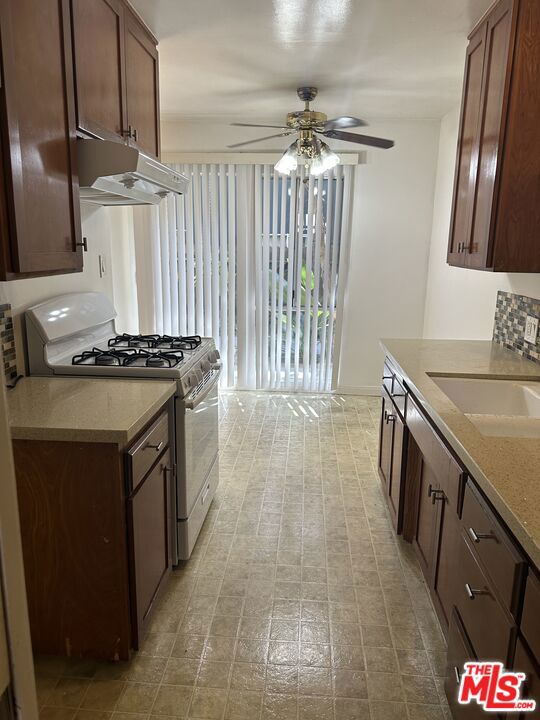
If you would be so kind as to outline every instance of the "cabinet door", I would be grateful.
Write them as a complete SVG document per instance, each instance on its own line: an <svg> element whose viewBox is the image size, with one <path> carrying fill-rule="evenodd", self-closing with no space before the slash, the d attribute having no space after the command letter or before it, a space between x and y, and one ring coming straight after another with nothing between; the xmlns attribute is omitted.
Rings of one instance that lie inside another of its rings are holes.
<svg viewBox="0 0 540 720"><path fill-rule="evenodd" d="M169 499L168 485L170 458L168 450L153 468L128 501L128 514L131 539L132 594L134 629L133 627L134 647L138 647L143 626L154 599L169 569L168 497Z"/></svg>
<svg viewBox="0 0 540 720"><path fill-rule="evenodd" d="M471 38L467 49L456 165L453 203L448 256L448 263L455 265L464 265L466 257L465 250L470 246L470 232L472 205L476 183L478 159L478 130L480 115L482 83L487 26L483 23Z"/></svg>
<svg viewBox="0 0 540 720"><path fill-rule="evenodd" d="M389 422L388 418L392 413L392 403L386 391L383 388L382 397L382 401L379 446L379 459L378 463L379 469L379 474L384 486L386 495L389 491L391 480L393 444L393 422Z"/></svg>
<svg viewBox="0 0 540 720"><path fill-rule="evenodd" d="M433 571L434 550L438 516L437 507L433 500L433 492L439 488L437 477L420 452L409 453L409 460L413 460L413 465L411 469L415 477L413 481L417 489L417 495L416 516L413 539L413 543L424 575L430 585Z"/></svg>
<svg viewBox="0 0 540 720"><path fill-rule="evenodd" d="M97 137L107 139L122 139L127 128L124 85L124 54L123 5L119 0L72 0L72 14L77 112L77 123L79 129Z"/></svg>
<svg viewBox="0 0 540 720"><path fill-rule="evenodd" d="M485 268L489 263L489 251L495 205L494 196L499 154L502 143L501 121L503 113L509 46L511 32L513 0L501 0L489 17L487 23L487 34L483 78L482 106L478 146L478 169L475 189L470 244L467 250L467 265L473 268Z"/></svg>
<svg viewBox="0 0 540 720"><path fill-rule="evenodd" d="M395 409L393 409L391 423L394 429L393 434L392 462L388 492L388 503L396 532L401 534L402 516L402 480L403 458L405 439L405 427L403 422Z"/></svg>
<svg viewBox="0 0 540 720"><path fill-rule="evenodd" d="M450 620L458 576L457 559L459 549L460 533L460 525L457 513L448 497L444 493L436 503L439 507L439 514L436 533L436 544L434 564L433 583L432 589L435 607L440 620L442 628L446 635Z"/></svg>
<svg viewBox="0 0 540 720"><path fill-rule="evenodd" d="M80 207L75 157L76 126L73 98L72 55L68 0L18 0L0 3L0 17L3 76L3 95L1 99L0 118L8 142L4 161L9 222L9 247L4 275L10 277L16 274L47 274L82 270Z"/></svg>
<svg viewBox="0 0 540 720"><path fill-rule="evenodd" d="M513 666L513 670L524 672L526 676L524 696L528 698L535 699L538 707L540 703L540 668L537 660L526 647L521 638L517 639L515 655ZM530 711L519 715L519 720L524 720L528 715L530 718Z"/></svg>
<svg viewBox="0 0 540 720"><path fill-rule="evenodd" d="M445 691L453 718L457 720L480 720L487 717L481 706L476 703L471 703L467 705L460 705L457 700L461 677L465 662L477 660L463 627L458 613L454 608L451 616L448 640L447 667L445 681Z"/></svg>
<svg viewBox="0 0 540 720"><path fill-rule="evenodd" d="M159 100L158 77L158 55L155 42L138 21L130 12L126 9L125 34L127 110L128 126L131 132L129 142L148 154L159 157Z"/></svg>

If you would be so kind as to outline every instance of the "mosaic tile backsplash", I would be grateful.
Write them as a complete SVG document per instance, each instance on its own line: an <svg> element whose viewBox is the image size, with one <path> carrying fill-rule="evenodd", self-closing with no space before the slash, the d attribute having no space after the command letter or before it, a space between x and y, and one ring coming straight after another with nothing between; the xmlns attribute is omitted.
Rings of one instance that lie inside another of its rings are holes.
<svg viewBox="0 0 540 720"><path fill-rule="evenodd" d="M507 348L535 362L540 363L540 331L535 345L526 342L524 338L526 318L529 315L540 319L540 300L503 291L498 291L493 336L493 340Z"/></svg>
<svg viewBox="0 0 540 720"><path fill-rule="evenodd" d="M9 384L14 380L17 375L16 355L14 334L11 307L9 304L2 304L0 307L0 340L3 352L5 381Z"/></svg>

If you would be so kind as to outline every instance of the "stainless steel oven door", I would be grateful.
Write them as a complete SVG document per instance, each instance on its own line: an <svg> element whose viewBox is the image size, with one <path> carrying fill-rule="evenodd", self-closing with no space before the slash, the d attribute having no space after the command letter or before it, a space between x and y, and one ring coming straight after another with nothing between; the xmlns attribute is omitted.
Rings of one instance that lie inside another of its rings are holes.
<svg viewBox="0 0 540 720"><path fill-rule="evenodd" d="M215 366L205 377L203 382L182 400L177 402L177 413L184 417L177 417L177 471L177 505L178 519L186 519L189 515L218 453L218 417L219 409L218 386L221 367Z"/></svg>

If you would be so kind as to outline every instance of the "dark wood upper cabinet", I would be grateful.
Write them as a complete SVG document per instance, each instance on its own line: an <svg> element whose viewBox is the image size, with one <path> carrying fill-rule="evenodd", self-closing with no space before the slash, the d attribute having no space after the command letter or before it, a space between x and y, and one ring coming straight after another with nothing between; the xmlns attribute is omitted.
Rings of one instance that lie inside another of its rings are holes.
<svg viewBox="0 0 540 720"><path fill-rule="evenodd" d="M540 272L540 255L537 250L536 234L540 221L540 204L538 200L538 178L540 174L540 125L537 121L540 111L540 4L535 0L500 0L470 36L466 60L448 255L448 264L475 269L512 272Z"/></svg>
<svg viewBox="0 0 540 720"><path fill-rule="evenodd" d="M69 0L21 0L0 3L0 31L3 84L0 90L1 168L3 175L0 188L2 192L0 266L0 279L10 279L16 277L81 271L82 267L80 208L75 152L76 130L72 69Z"/></svg>
<svg viewBox="0 0 540 720"><path fill-rule="evenodd" d="M77 111L77 125L80 132L96 137L126 142L155 157L159 157L159 106L157 41L139 20L128 4L121 0L71 0L72 7L75 72L75 87Z"/></svg>
<svg viewBox="0 0 540 720"><path fill-rule="evenodd" d="M120 0L72 0L74 58L76 83L77 125L80 130L99 137L114 139L123 138L127 126L126 103L124 89L124 6Z"/></svg>
<svg viewBox="0 0 540 720"><path fill-rule="evenodd" d="M158 157L159 153L159 99L158 76L158 55L155 41L133 15L129 13L126 15L125 32L126 71L127 108L128 125L131 129L129 136L129 142L145 152Z"/></svg>

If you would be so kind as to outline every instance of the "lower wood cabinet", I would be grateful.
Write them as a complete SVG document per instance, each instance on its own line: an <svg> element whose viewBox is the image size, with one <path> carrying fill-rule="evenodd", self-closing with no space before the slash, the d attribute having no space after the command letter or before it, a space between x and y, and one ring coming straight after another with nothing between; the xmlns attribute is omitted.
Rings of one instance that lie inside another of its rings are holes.
<svg viewBox="0 0 540 720"><path fill-rule="evenodd" d="M395 516L392 485L394 468L399 468L401 513L404 539L412 542L442 629L448 641L447 666L445 689L453 717L457 720L474 720L486 717L487 713L478 704L460 705L457 700L457 692L465 662L472 660L495 660L503 663L505 667L523 671L527 675L526 694L540 703L540 573L531 564L515 539L439 432L420 401L409 391L399 402L406 411L402 413L393 396L395 379L399 377L398 389L408 388L408 380L386 360L383 378L379 463L379 471L393 520ZM400 439L404 434L406 451L400 454ZM527 712L520 720L532 715Z"/></svg>
<svg viewBox="0 0 540 720"><path fill-rule="evenodd" d="M134 443L134 454L112 443L15 440L13 444L32 641L34 653L126 661L132 649L137 649L155 601L170 570L169 523L169 502L172 480L166 414L162 414ZM165 441L154 442L164 432ZM141 453L152 459L139 460Z"/></svg>
<svg viewBox="0 0 540 720"><path fill-rule="evenodd" d="M166 576L170 571L168 538L169 534L169 513L168 508L170 495L169 478L171 467L170 451L166 450L154 466L129 498L127 508L131 570L133 645L137 648L154 600Z"/></svg>
<svg viewBox="0 0 540 720"><path fill-rule="evenodd" d="M455 720L482 720L486 715L482 708L476 704L462 705L458 704L458 692L465 663L477 659L468 639L457 610L453 609L450 619L448 637L448 646L445 682L445 691L452 714Z"/></svg>
<svg viewBox="0 0 540 720"><path fill-rule="evenodd" d="M378 463L379 475L385 491L385 495L395 529L398 534L402 531L405 490L404 473L407 448L407 432L401 407L399 407L393 399L391 394L383 384L380 430L379 456Z"/></svg>

